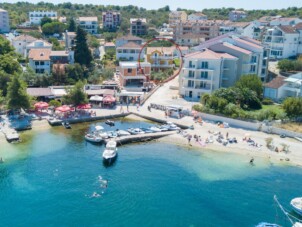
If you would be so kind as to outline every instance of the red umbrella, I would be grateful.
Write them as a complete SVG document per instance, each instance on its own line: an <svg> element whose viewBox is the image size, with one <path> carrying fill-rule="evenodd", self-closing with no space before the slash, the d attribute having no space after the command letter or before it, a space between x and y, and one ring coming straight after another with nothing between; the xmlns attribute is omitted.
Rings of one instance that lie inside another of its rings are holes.
<svg viewBox="0 0 302 227"><path fill-rule="evenodd" d="M39 102L35 104L34 105L35 109L41 109L48 108L49 104L45 102Z"/></svg>
<svg viewBox="0 0 302 227"><path fill-rule="evenodd" d="M77 109L91 109L91 105L89 104L81 104L77 106Z"/></svg>
<svg viewBox="0 0 302 227"><path fill-rule="evenodd" d="M105 98L104 96L103 102L106 103L112 103L116 101L116 99L112 96L106 96Z"/></svg>
<svg viewBox="0 0 302 227"><path fill-rule="evenodd" d="M64 105L60 107L57 107L56 110L62 112L67 112L71 111L71 108L68 106Z"/></svg>

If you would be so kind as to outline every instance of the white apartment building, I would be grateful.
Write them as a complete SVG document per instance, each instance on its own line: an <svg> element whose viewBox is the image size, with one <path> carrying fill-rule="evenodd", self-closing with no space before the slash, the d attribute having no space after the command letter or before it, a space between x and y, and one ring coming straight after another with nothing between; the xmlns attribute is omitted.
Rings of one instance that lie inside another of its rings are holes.
<svg viewBox="0 0 302 227"><path fill-rule="evenodd" d="M191 21L203 20L207 20L208 19L207 15L204 14L200 12L196 12L198 13L193 13L188 16L188 20Z"/></svg>
<svg viewBox="0 0 302 227"><path fill-rule="evenodd" d="M26 48L24 57L27 57L29 52L31 51L29 50L36 49L44 49L51 50L52 48L52 44L43 40L36 40L30 43L31 44L26 45Z"/></svg>
<svg viewBox="0 0 302 227"><path fill-rule="evenodd" d="M56 64L64 65L69 64L73 64L74 62L74 52L72 51L53 51L50 49L31 49L29 52L29 57L28 55L29 62L29 66L37 73L50 73L53 65Z"/></svg>
<svg viewBox="0 0 302 227"><path fill-rule="evenodd" d="M271 58L280 59L292 57L302 53L302 23L295 26L275 26L272 28L267 29L263 38L263 42L270 50L270 56Z"/></svg>
<svg viewBox="0 0 302 227"><path fill-rule="evenodd" d="M302 20L298 18L291 18L282 17L278 18L273 19L275 20L270 21L270 26L288 26L288 25L292 26L302 22Z"/></svg>
<svg viewBox="0 0 302 227"><path fill-rule="evenodd" d="M267 76L268 70L268 61L269 49L263 45L258 41L247 37L236 34L226 34L207 41L199 46L192 48L196 50L201 50L207 48L213 51L227 53L238 58L237 74L234 74L236 81L243 75L248 74L255 74L259 76L263 82L265 81Z"/></svg>
<svg viewBox="0 0 302 227"><path fill-rule="evenodd" d="M98 18L96 17L79 17L77 20L77 24L83 29L87 32L91 34L97 34L99 24L98 26Z"/></svg>
<svg viewBox="0 0 302 227"><path fill-rule="evenodd" d="M179 88L180 93L183 97L198 101L202 95L206 93L211 93L221 87L227 87L232 85L232 81L234 84L234 73L236 75L238 58L229 54L225 53L219 53L208 49L205 49L192 53L186 55L184 59L184 65L179 78Z"/></svg>
<svg viewBox="0 0 302 227"><path fill-rule="evenodd" d="M140 50L141 52L140 59L144 59L145 53L145 49L141 51L142 48L142 46L136 43L132 42L129 42L125 44L116 48L116 59L122 61L137 61L139 58Z"/></svg>
<svg viewBox="0 0 302 227"><path fill-rule="evenodd" d="M187 13L184 11L172 11L171 13L170 11L169 18L169 24L171 25L176 24L180 22L185 22L188 18Z"/></svg>
<svg viewBox="0 0 302 227"><path fill-rule="evenodd" d="M12 44L16 52L25 57L26 55L26 46L37 40L37 39L29 35L21 35L16 37L12 40Z"/></svg>
<svg viewBox="0 0 302 227"><path fill-rule="evenodd" d="M298 73L288 77L278 76L268 83L264 85L264 97L269 98L275 101L281 101L288 97L302 97L302 73Z"/></svg>
<svg viewBox="0 0 302 227"><path fill-rule="evenodd" d="M121 17L119 12L109 11L102 13L102 18L103 28L106 28L110 30L115 30L121 23Z"/></svg>
<svg viewBox="0 0 302 227"><path fill-rule="evenodd" d="M52 19L57 19L57 12L53 11L32 11L34 12L29 12L29 20L30 24L35 25L40 25L41 21L42 18L47 17L51 18Z"/></svg>
<svg viewBox="0 0 302 227"><path fill-rule="evenodd" d="M0 33L6 33L10 31L9 19L9 15L7 11L3 9L0 8Z"/></svg>
<svg viewBox="0 0 302 227"><path fill-rule="evenodd" d="M50 58L51 50L49 49L32 49L29 53L29 57L28 55L29 61L29 65L35 72L36 73L47 73L49 74L51 70Z"/></svg>

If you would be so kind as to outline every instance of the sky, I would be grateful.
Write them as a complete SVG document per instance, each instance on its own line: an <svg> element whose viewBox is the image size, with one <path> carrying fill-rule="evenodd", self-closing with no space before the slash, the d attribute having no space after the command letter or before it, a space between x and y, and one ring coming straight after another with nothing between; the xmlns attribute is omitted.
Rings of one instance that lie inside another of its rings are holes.
<svg viewBox="0 0 302 227"><path fill-rule="evenodd" d="M127 5L133 5L150 9L157 9L169 5L171 10L175 10L177 8L193 9L197 11L206 8L220 8L224 7L243 8L248 10L253 9L278 9L292 7L302 7L302 0L206 0L208 1L202 0L154 0L156 1L148 0L68 0L44 0L44 2L50 2L55 4L67 2L86 4L109 5L118 5L122 6ZM23 0L0 0L4 2L14 3ZM36 3L43 0L26 0L27 2Z"/></svg>

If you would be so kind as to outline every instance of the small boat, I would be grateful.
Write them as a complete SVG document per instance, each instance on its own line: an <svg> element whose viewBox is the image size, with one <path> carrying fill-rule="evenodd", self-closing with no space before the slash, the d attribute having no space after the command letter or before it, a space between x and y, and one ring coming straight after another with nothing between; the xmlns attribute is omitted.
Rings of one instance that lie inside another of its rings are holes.
<svg viewBox="0 0 302 227"><path fill-rule="evenodd" d="M108 131L107 134L109 138L114 138L118 137L118 135L116 131Z"/></svg>
<svg viewBox="0 0 302 227"><path fill-rule="evenodd" d="M67 129L71 129L71 124L70 126L69 122L62 122L62 125Z"/></svg>
<svg viewBox="0 0 302 227"><path fill-rule="evenodd" d="M298 197L293 199L292 199L290 203L291 206L296 213L302 216L302 197Z"/></svg>
<svg viewBox="0 0 302 227"><path fill-rule="evenodd" d="M153 133L153 131L147 128L140 128L143 132L148 133Z"/></svg>
<svg viewBox="0 0 302 227"><path fill-rule="evenodd" d="M106 120L105 123L106 124L112 127L115 126L115 122L114 121Z"/></svg>
<svg viewBox="0 0 302 227"><path fill-rule="evenodd" d="M154 126L150 126L152 127L147 128L153 132L159 132L163 131L159 128Z"/></svg>
<svg viewBox="0 0 302 227"><path fill-rule="evenodd" d="M93 143L99 143L103 142L103 138L96 134L87 133L85 136L85 140Z"/></svg>
<svg viewBox="0 0 302 227"><path fill-rule="evenodd" d="M96 134L98 136L104 138L102 139L107 139L108 138L108 134L102 130L104 130L105 129L101 126L97 125L96 127L95 125L95 130L94 134Z"/></svg>
<svg viewBox="0 0 302 227"><path fill-rule="evenodd" d="M173 131L180 130L180 127L176 126L175 124L171 122L167 122L166 126L167 126L169 131Z"/></svg>
<svg viewBox="0 0 302 227"><path fill-rule="evenodd" d="M281 227L279 225L275 224L267 223L265 222L261 222L263 223L259 223L259 224L255 226L258 227Z"/></svg>
<svg viewBox="0 0 302 227"><path fill-rule="evenodd" d="M116 142L111 140L112 141L109 141L106 145L106 147L102 155L103 159L104 162L110 164L112 164L115 160L117 156L117 144Z"/></svg>
<svg viewBox="0 0 302 227"><path fill-rule="evenodd" d="M127 131L133 135L143 134L146 133L139 128L129 128Z"/></svg>
<svg viewBox="0 0 302 227"><path fill-rule="evenodd" d="M124 130L117 130L116 132L118 136L128 136L132 134Z"/></svg>
<svg viewBox="0 0 302 227"><path fill-rule="evenodd" d="M162 131L162 132L170 130L168 129L170 128L166 125L163 125L158 128Z"/></svg>

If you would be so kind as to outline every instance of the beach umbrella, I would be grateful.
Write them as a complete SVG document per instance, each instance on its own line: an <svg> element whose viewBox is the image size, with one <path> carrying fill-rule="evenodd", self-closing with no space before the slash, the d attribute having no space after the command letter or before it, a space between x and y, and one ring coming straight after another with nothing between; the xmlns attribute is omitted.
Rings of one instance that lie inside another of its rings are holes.
<svg viewBox="0 0 302 227"><path fill-rule="evenodd" d="M39 102L35 104L34 105L35 109L41 109L48 108L49 104L45 102Z"/></svg>
<svg viewBox="0 0 302 227"><path fill-rule="evenodd" d="M81 104L77 106L76 109L91 109L91 105L89 104Z"/></svg>
<svg viewBox="0 0 302 227"><path fill-rule="evenodd" d="M72 110L71 109L69 106L65 105L59 107L58 108L57 106L56 111L64 112L68 112Z"/></svg>
<svg viewBox="0 0 302 227"><path fill-rule="evenodd" d="M97 96L92 96L90 99L90 101L96 101L100 102L103 101L103 97L96 95Z"/></svg>
<svg viewBox="0 0 302 227"><path fill-rule="evenodd" d="M112 96L111 95L104 97L103 100L104 103L112 103L116 101L116 99Z"/></svg>

